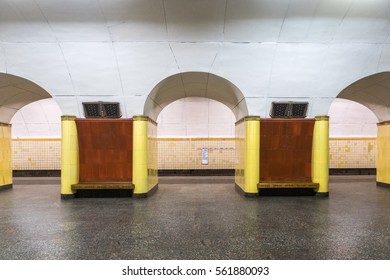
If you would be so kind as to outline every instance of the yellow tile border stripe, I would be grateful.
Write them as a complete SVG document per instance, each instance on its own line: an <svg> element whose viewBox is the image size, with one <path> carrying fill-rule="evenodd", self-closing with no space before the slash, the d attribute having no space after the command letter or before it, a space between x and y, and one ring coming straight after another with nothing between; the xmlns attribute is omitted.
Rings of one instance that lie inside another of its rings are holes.
<svg viewBox="0 0 390 280"><path fill-rule="evenodd" d="M360 141L367 140L377 140L377 138L375 137L366 137L368 138L362 137L355 137L357 138L351 137L343 137L337 138L339 137L332 137L334 138L329 138L330 141L345 140L356 140Z"/></svg>
<svg viewBox="0 0 390 280"><path fill-rule="evenodd" d="M157 141L231 141L238 140L238 138L203 138L199 137L201 138L156 138Z"/></svg>
<svg viewBox="0 0 390 280"><path fill-rule="evenodd" d="M53 141L57 142L59 141L60 143L61 139L62 138L12 138L12 142L16 142L21 141L19 142L35 141Z"/></svg>

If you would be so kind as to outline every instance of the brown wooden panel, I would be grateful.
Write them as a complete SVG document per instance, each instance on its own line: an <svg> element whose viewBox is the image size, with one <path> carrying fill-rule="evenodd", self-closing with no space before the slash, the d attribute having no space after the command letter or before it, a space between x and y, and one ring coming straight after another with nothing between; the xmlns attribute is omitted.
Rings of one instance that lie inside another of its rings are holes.
<svg viewBox="0 0 390 280"><path fill-rule="evenodd" d="M76 119L76 123L78 135L79 149L79 180L81 183L86 182L106 182L111 181L115 182L132 181L132 166L133 144L133 123L132 119Z"/></svg>
<svg viewBox="0 0 390 280"><path fill-rule="evenodd" d="M312 142L314 125L315 119L261 119L260 124L260 182L286 182L290 181L307 182L311 182L311 170Z"/></svg>

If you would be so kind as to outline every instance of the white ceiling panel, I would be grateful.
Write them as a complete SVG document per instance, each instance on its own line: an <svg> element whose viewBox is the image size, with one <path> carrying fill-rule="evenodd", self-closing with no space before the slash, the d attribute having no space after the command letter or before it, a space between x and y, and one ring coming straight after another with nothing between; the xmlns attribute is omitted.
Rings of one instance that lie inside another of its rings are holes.
<svg viewBox="0 0 390 280"><path fill-rule="evenodd" d="M52 94L74 94L71 78L68 70L67 63L58 44L50 43L30 43L26 44L10 43L2 44L7 57L7 66L8 72L31 80L43 87ZM34 86L33 83L25 85L28 86Z"/></svg>
<svg viewBox="0 0 390 280"><path fill-rule="evenodd" d="M177 62L180 72L185 72L192 71L190 72L198 71L209 72L221 48L221 43L170 43L171 48Z"/></svg>
<svg viewBox="0 0 390 280"><path fill-rule="evenodd" d="M380 72L384 71L388 71L390 68L390 40L386 45L382 45L381 50L377 71ZM390 31L389 33L389 39L390 37Z"/></svg>
<svg viewBox="0 0 390 280"><path fill-rule="evenodd" d="M75 89L78 94L105 95L122 94L122 89L118 67L116 61L116 55L114 51L112 43L80 43L76 44L72 43L63 43L61 46L69 68L69 73L72 79Z"/></svg>
<svg viewBox="0 0 390 280"><path fill-rule="evenodd" d="M323 70L323 58L327 51L327 45L307 44L279 44L275 55L275 59L272 68L272 72L268 97L285 97L287 98L297 96L304 97L317 96L322 94L319 90L318 82L326 75Z"/></svg>
<svg viewBox="0 0 390 280"><path fill-rule="evenodd" d="M241 115L236 119L239 120L247 115L252 115L259 116L263 118L268 118L269 116L269 107L267 104L267 98L265 97L245 97L245 101L244 99L239 105L239 107L246 102L248 109L247 108L248 113L243 115ZM233 111L237 111L236 107Z"/></svg>
<svg viewBox="0 0 390 280"><path fill-rule="evenodd" d="M390 30L389 26L390 10L390 2L386 0L374 0L370 1L364 0L355 0L350 6L343 18L339 28L335 35L334 41L349 42L349 41L358 42L369 42L374 43L385 42L388 37Z"/></svg>
<svg viewBox="0 0 390 280"><path fill-rule="evenodd" d="M226 12L226 21L224 31L224 38L226 41L241 42L275 42L278 40L282 24L290 2L287 0L278 1L270 0L263 1L253 0L246 0L234 1L229 0Z"/></svg>
<svg viewBox="0 0 390 280"><path fill-rule="evenodd" d="M168 43L117 43L114 45L120 72L124 93L127 95L140 95L149 94L152 89L162 80L178 72L178 67Z"/></svg>
<svg viewBox="0 0 390 280"><path fill-rule="evenodd" d="M84 115L82 110L80 110L79 104L80 104L78 96L55 96L55 100L59 106L61 110L63 115L69 115L73 116L80 117Z"/></svg>
<svg viewBox="0 0 390 280"><path fill-rule="evenodd" d="M319 116L324 115L328 115L328 111L331 105L334 100L334 98L330 97L329 98L325 97L313 97L309 102L309 109L308 116L311 117Z"/></svg>
<svg viewBox="0 0 390 280"><path fill-rule="evenodd" d="M165 0L164 3L167 22L167 27L169 40L174 41L221 41L223 38L223 31L225 12L225 0L216 0L212 1L206 0L199 0L195 1L189 0Z"/></svg>
<svg viewBox="0 0 390 280"><path fill-rule="evenodd" d="M352 4L353 0L328 0L326 1L316 1L316 9L312 19L310 21L310 25L307 36L307 40L311 42L329 42L333 40L338 29L351 4Z"/></svg>
<svg viewBox="0 0 390 280"><path fill-rule="evenodd" d="M165 15L163 1L155 1L135 0L131 1L125 0L118 1L106 0L102 0L101 4L107 23L107 27L113 41L167 41L167 31L165 19Z"/></svg>
<svg viewBox="0 0 390 280"><path fill-rule="evenodd" d="M99 1L91 0L77 1L79 0L69 0L65 1L61 0L41 0L36 2L43 14L58 41L71 42L75 41L79 42L88 41L109 41L110 38L103 12L100 6Z"/></svg>
<svg viewBox="0 0 390 280"><path fill-rule="evenodd" d="M36 41L54 42L56 39L50 27L47 23L44 16L39 8L34 1L0 1L0 41L7 42L38 42Z"/></svg>
<svg viewBox="0 0 390 280"><path fill-rule="evenodd" d="M211 72L227 79L237 86L246 96L266 96L269 90L270 79L273 67L277 45L273 43L271 44L227 44L225 43L222 48L217 57Z"/></svg>
<svg viewBox="0 0 390 280"><path fill-rule="evenodd" d="M278 41L283 42L300 42L308 40L310 27L320 1L318 0L294 0L296 1L291 1L287 9L278 39Z"/></svg>
<svg viewBox="0 0 390 280"><path fill-rule="evenodd" d="M127 95L125 96L124 97L124 106L126 109L126 114L129 118L136 115L142 115L143 113L144 106L147 98L147 95L137 96Z"/></svg>

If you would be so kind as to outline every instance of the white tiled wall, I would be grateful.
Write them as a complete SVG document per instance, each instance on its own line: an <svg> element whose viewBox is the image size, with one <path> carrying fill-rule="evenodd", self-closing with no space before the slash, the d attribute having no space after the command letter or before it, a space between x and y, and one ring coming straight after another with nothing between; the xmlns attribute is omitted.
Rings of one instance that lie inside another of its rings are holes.
<svg viewBox="0 0 390 280"><path fill-rule="evenodd" d="M221 103L207 98L192 97L188 97L176 101L168 105L160 114L157 121L158 123L158 138L171 137L234 137L234 124L236 121L235 117L230 109Z"/></svg>
<svg viewBox="0 0 390 280"><path fill-rule="evenodd" d="M356 102L348 100L342 99L335 99L332 104L329 111L330 121L330 137L349 137L347 138L355 137L359 138L362 137L376 137L377 133L377 126L378 120L374 113L366 107Z"/></svg>
<svg viewBox="0 0 390 280"><path fill-rule="evenodd" d="M12 127L12 134L13 138L61 138L61 111L56 102L52 99L44 99L31 103L24 107L15 114L11 121Z"/></svg>

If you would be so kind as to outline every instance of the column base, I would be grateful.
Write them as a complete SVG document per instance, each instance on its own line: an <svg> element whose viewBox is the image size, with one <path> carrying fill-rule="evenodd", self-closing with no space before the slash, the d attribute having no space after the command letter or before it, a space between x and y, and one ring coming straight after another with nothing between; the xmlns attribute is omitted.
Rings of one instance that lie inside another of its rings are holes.
<svg viewBox="0 0 390 280"><path fill-rule="evenodd" d="M390 183L385 183L377 181L376 182L376 186L379 187L390 187Z"/></svg>
<svg viewBox="0 0 390 280"><path fill-rule="evenodd" d="M13 188L13 184L9 184L1 186L0 185L0 190L4 190Z"/></svg>
<svg viewBox="0 0 390 280"><path fill-rule="evenodd" d="M243 190L239 185L235 184L235 188L237 192L241 195L245 197L258 197L259 195L259 193L248 193Z"/></svg>
<svg viewBox="0 0 390 280"><path fill-rule="evenodd" d="M67 200L76 198L75 194L61 194L61 200Z"/></svg>
<svg viewBox="0 0 390 280"><path fill-rule="evenodd" d="M146 198L152 195L156 192L157 192L158 188L158 184L155 185L155 186L146 193L142 193L136 194L133 193L133 197L136 198Z"/></svg>
<svg viewBox="0 0 390 280"><path fill-rule="evenodd" d="M315 196L320 197L329 197L329 192L317 192L316 191Z"/></svg>

